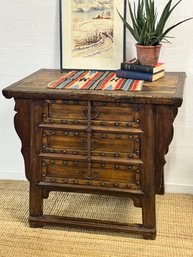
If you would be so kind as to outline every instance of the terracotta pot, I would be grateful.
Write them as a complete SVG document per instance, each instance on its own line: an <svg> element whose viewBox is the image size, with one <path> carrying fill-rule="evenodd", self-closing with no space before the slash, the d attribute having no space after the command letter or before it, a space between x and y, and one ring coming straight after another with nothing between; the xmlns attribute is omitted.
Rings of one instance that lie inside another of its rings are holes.
<svg viewBox="0 0 193 257"><path fill-rule="evenodd" d="M145 65L150 65L157 64L158 62L160 51L162 45L150 46L145 46L137 44L136 43L137 57L137 58L140 64Z"/></svg>

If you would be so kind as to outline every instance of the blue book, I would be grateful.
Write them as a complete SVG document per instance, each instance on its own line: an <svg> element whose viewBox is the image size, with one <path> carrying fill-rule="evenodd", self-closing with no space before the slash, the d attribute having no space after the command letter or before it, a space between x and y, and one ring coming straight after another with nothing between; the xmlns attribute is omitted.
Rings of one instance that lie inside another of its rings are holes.
<svg viewBox="0 0 193 257"><path fill-rule="evenodd" d="M161 71L154 74L150 73L138 72L122 70L121 69L116 71L116 76L122 78L138 80L150 81L154 81L158 79L163 77L164 75L164 70Z"/></svg>

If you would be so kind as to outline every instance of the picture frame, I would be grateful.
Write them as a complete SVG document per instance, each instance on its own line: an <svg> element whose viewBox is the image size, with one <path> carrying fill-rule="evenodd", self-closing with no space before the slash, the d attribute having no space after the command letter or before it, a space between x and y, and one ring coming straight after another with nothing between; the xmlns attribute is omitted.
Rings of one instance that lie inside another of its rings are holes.
<svg viewBox="0 0 193 257"><path fill-rule="evenodd" d="M126 14L126 0L59 0L60 2L60 67L62 71L75 69L76 70L115 70L120 68L120 63L125 60L125 26L118 14L117 9L125 18Z"/></svg>

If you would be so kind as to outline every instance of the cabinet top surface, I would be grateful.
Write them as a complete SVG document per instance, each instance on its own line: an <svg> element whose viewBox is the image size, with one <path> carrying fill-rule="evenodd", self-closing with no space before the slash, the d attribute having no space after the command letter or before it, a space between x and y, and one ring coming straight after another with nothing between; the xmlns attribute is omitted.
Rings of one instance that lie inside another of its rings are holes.
<svg viewBox="0 0 193 257"><path fill-rule="evenodd" d="M61 74L60 70L42 69L21 80L8 87L3 90L3 95L7 98L17 98L50 99L74 99L87 100L124 102L137 103L164 104L170 104L180 106L182 102L183 91L185 79L186 76L184 72L166 72L164 77L154 82L145 82L142 91L135 92L127 91L118 91L84 90L73 90L51 89L47 88L48 83L59 78L60 78Z"/></svg>

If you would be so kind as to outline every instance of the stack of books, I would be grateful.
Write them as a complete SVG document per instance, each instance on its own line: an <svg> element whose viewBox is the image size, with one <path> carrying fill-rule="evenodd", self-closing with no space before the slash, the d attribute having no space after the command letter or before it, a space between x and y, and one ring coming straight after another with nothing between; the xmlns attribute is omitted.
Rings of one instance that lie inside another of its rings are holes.
<svg viewBox="0 0 193 257"><path fill-rule="evenodd" d="M122 78L132 79L137 80L152 81L159 80L157 79L164 77L165 67L164 63L158 63L154 65L141 65L136 62L133 62L133 60L130 61L121 63L121 69L117 70L116 72L116 76Z"/></svg>

